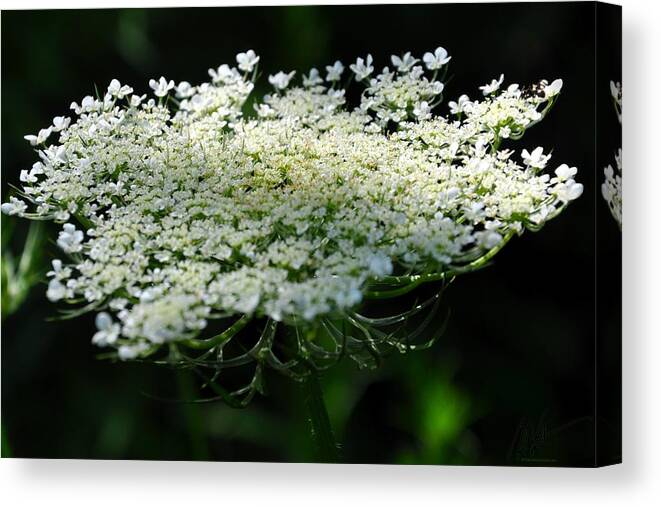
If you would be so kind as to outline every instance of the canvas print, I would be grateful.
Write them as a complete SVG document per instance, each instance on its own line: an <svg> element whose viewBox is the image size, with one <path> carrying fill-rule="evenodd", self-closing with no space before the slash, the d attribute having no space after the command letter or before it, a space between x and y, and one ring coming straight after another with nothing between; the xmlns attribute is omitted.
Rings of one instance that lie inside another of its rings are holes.
<svg viewBox="0 0 661 507"><path fill-rule="evenodd" d="M549 466L598 466L620 462L620 313L622 198L620 8L603 3L473 4L4 11L2 17L2 457Z"/></svg>

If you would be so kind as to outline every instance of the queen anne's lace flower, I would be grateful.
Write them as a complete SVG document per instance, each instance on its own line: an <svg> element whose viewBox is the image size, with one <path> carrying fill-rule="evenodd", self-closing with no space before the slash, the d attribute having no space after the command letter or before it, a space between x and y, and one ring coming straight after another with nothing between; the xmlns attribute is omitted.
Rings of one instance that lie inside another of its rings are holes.
<svg viewBox="0 0 661 507"><path fill-rule="evenodd" d="M391 55L391 61L394 67L400 72L404 73L409 71L419 60L413 57L410 52L406 52L401 58L396 55Z"/></svg>
<svg viewBox="0 0 661 507"><path fill-rule="evenodd" d="M189 98L195 94L196 89L187 81L181 81L176 88L176 96L181 99Z"/></svg>
<svg viewBox="0 0 661 507"><path fill-rule="evenodd" d="M53 131L58 132L65 129L69 126L71 120L69 117L57 116L53 119Z"/></svg>
<svg viewBox="0 0 661 507"><path fill-rule="evenodd" d="M63 229L59 234L57 244L64 252L71 253L80 252L82 249L82 244L84 237L83 231L77 230L76 229L75 225L68 223L63 225Z"/></svg>
<svg viewBox="0 0 661 507"><path fill-rule="evenodd" d="M360 57L357 60L355 64L350 65L350 69L355 73L357 81L361 81L366 78L374 71L373 62L373 58L371 54L368 54L366 58L364 59Z"/></svg>
<svg viewBox="0 0 661 507"><path fill-rule="evenodd" d="M451 114L460 114L467 111L471 104L469 97L466 95L462 95L455 101L449 101L448 104Z"/></svg>
<svg viewBox="0 0 661 507"><path fill-rule="evenodd" d="M154 93L157 97L163 97L167 95L169 91L173 89L175 85L173 80L167 81L162 75L158 81L151 79L149 84L152 89ZM108 93L114 96L109 87ZM111 87L114 85L111 83Z"/></svg>
<svg viewBox="0 0 661 507"><path fill-rule="evenodd" d="M312 87L319 85L323 83L323 79L320 74L318 69L312 68L307 76L303 76L303 86L307 88Z"/></svg>
<svg viewBox="0 0 661 507"><path fill-rule="evenodd" d="M448 54L446 49L442 47L437 47L434 53L428 52L423 55L423 60L425 64L429 70L437 70L441 68L449 62L451 58Z"/></svg>
<svg viewBox="0 0 661 507"><path fill-rule="evenodd" d="M326 80L332 82L339 81L344 70L344 65L340 61L336 61L332 66L326 66L327 75Z"/></svg>
<svg viewBox="0 0 661 507"><path fill-rule="evenodd" d="M51 134L53 129L52 127L47 127L49 128L41 129L37 135L27 135L23 138L28 141L33 146L43 144L48 138Z"/></svg>
<svg viewBox="0 0 661 507"><path fill-rule="evenodd" d="M12 196L8 202L2 204L1 208L2 212L8 215L14 215L23 216L27 208L27 204L23 201Z"/></svg>
<svg viewBox="0 0 661 507"><path fill-rule="evenodd" d="M613 216L621 229L622 223L622 151L620 147L615 156L615 168L610 164L604 168L604 181L601 186L602 196L606 201ZM618 121L622 123L622 87L620 83L611 81L610 86L611 95L615 106Z"/></svg>
<svg viewBox="0 0 661 507"><path fill-rule="evenodd" d="M56 143L45 147L51 127L33 139L40 161L22 176L23 192L2 205L3 213L65 222L56 244L71 257L70 263L54 260L47 292L48 299L85 303L85 310L98 310L95 344L115 348L123 360L148 355L163 345L179 342L201 348L200 335L214 318L237 316L235 331L253 316L293 325L350 313L376 285L466 273L486 263L515 233L537 229L582 193L575 169L561 164L553 178L541 172L551 158L540 148L524 153L524 166L514 158L513 151L499 147L503 138L517 139L547 113L556 99L556 93L526 93L514 85L498 93L503 77L482 89L488 97L472 103L465 94L450 104L453 113L464 113L459 121L434 114L445 85L429 76L411 53L391 58L397 72L385 69L367 82L358 108L350 108L337 83L345 67L339 62L326 68L332 87L325 85L314 68L303 79L304 87L290 86L295 72L274 74L268 78L277 91L256 104L256 117L244 117L244 105L254 86L249 75L260 58L250 51L237 55L239 69L225 65L209 71L212 81L195 86L183 81L175 89L180 101L175 111L168 101L149 99L114 80L103 98L87 97L71 106L77 116L70 122L55 118ZM422 58L429 69L436 71L450 60L440 47ZM364 80L374 71L370 55L350 68ZM149 82L159 100L176 86L163 78Z"/></svg>
<svg viewBox="0 0 661 507"><path fill-rule="evenodd" d="M108 88L108 93L112 96L121 99L129 95L133 92L133 88L126 85L122 86L120 82L116 79L113 79L110 84ZM57 119L62 117L56 117L54 121L55 126ZM61 128L57 129L61 131Z"/></svg>
<svg viewBox="0 0 661 507"><path fill-rule="evenodd" d="M613 216L620 227L622 223L622 151L620 148L615 157L615 169L610 163L604 170L604 181L601 187L602 196L606 201Z"/></svg>
<svg viewBox="0 0 661 507"><path fill-rule="evenodd" d="M621 124L622 118L622 86L620 82L610 81L610 87L611 95L613 99L618 119Z"/></svg>
<svg viewBox="0 0 661 507"><path fill-rule="evenodd" d="M269 83L273 85L277 90L282 90L286 89L294 75L295 71L289 73L285 73L281 71L276 74L269 76Z"/></svg>
<svg viewBox="0 0 661 507"><path fill-rule="evenodd" d="M118 323L114 323L109 313L105 312L101 312L96 315L95 323L98 330L92 338L92 342L100 346L106 346L115 343L120 333L120 327Z"/></svg>
<svg viewBox="0 0 661 507"><path fill-rule="evenodd" d="M498 80L494 79L489 83L480 87L480 88L485 96L492 94L499 90L504 80L504 76L505 75L501 74Z"/></svg>
<svg viewBox="0 0 661 507"><path fill-rule="evenodd" d="M537 169L543 169L546 165L549 159L550 159L550 155L544 155L542 147L536 147L533 151L529 153L526 149L522 150L522 154L521 155L524 163L528 166Z"/></svg>
<svg viewBox="0 0 661 507"><path fill-rule="evenodd" d="M252 72L255 67L261 58L251 49L246 52L237 54L236 59L238 66L239 70L246 72Z"/></svg>
<svg viewBox="0 0 661 507"><path fill-rule="evenodd" d="M559 94L561 90L564 82L560 79L556 79L551 83L545 86L544 87L544 94L547 99Z"/></svg>

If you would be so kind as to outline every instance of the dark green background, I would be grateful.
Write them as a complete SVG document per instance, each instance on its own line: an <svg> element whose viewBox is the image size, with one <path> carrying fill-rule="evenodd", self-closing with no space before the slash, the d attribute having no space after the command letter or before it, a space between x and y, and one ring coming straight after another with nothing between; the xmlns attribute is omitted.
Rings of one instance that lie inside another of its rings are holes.
<svg viewBox="0 0 661 507"><path fill-rule="evenodd" d="M541 232L513 240L488 270L461 278L447 292L444 307L452 312L448 330L431 351L393 356L377 371L359 371L352 363L343 364L322 378L330 413L346 462L586 465L594 464L595 348L595 205L599 212L604 262L619 268L617 228L595 188L594 172L610 161L613 149L595 157L595 108L612 112L606 81L598 83L607 91L595 98L595 56L594 5L590 3L555 4L494 4L417 6L239 8L2 12L2 196L36 157L22 137L48 125L53 116L68 113L68 105L116 78L146 93L148 79L161 76L195 83L207 79L206 68L232 62L236 53L252 47L260 56L263 73L327 65L339 58L347 64L370 51L379 67L386 64L390 54L410 50L417 56L442 44L453 57L445 96L454 99L464 92L476 99L479 86L505 72L506 82L528 83L561 77L566 87L549 118L526 134L516 148L553 147L554 163L576 165L586 193ZM315 456L297 386L274 375L268 376L269 397L259 397L245 410L232 409L220 403L201 405L162 402L151 396L189 399L199 396L196 378L154 366L97 361L90 339L94 331L92 315L72 321L45 322L57 309L46 301L42 283L25 304L2 324L2 408L3 454L24 457L310 461ZM618 131L614 112L602 115L605 135L613 143ZM617 440L620 419L612 413L601 443ZM612 341L619 336L618 314L603 313ZM13 248L19 250L26 223L18 220ZM44 249L44 264L58 251L50 242ZM604 360L614 369L618 362L617 350ZM619 73L618 54L612 54L613 73ZM264 75L259 93L267 92Z"/></svg>

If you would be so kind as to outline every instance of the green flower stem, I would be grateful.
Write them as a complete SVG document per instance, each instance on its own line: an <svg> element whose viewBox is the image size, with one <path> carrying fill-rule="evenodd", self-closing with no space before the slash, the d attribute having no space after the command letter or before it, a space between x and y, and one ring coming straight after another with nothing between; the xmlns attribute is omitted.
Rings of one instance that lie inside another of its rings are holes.
<svg viewBox="0 0 661 507"><path fill-rule="evenodd" d="M318 461L326 463L335 463L339 462L339 450L331 426L327 410L325 404L317 370L311 370L309 374L304 379L302 384L305 404L308 411L312 434L316 444L318 452Z"/></svg>
<svg viewBox="0 0 661 507"><path fill-rule="evenodd" d="M515 232L510 230L500 243L481 257L466 265L443 272L437 273L431 273L423 275L399 276L387 276L376 280L381 283L400 284L408 284L401 287L394 289L379 291L367 291L364 296L369 299L382 299L394 297L406 294L423 283L449 279L457 275L463 274L475 271L486 267L488 263L509 241L514 236Z"/></svg>
<svg viewBox="0 0 661 507"><path fill-rule="evenodd" d="M182 403L182 412L187 428L187 435L190 441L191 451L191 457L196 460L207 461L210 457L207 442L205 428L200 406L193 403ZM181 399L188 400L196 399L198 395L196 387L191 376L191 372L180 370L176 372L176 380L178 392Z"/></svg>
<svg viewBox="0 0 661 507"><path fill-rule="evenodd" d="M208 350L227 341L232 338L251 321L251 317L244 315L239 319L226 330L223 332L211 338L204 340L190 339L181 341L180 343L190 348L201 350Z"/></svg>

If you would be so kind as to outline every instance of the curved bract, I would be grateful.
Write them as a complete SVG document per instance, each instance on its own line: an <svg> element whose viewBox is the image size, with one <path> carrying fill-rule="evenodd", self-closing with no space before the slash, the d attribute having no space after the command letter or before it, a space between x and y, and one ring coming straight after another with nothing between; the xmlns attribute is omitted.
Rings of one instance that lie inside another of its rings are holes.
<svg viewBox="0 0 661 507"><path fill-rule="evenodd" d="M314 68L299 82L294 72L270 75L273 93L247 107L260 58L251 51L237 55L238 68L225 65L210 70L211 81L197 86L160 79L149 82L156 98L148 98L113 80L104 96L72 104L73 118L57 117L51 126L28 139L38 151L39 161L21 175L23 189L1 208L6 213L64 223L57 242L69 260L54 260L47 295L52 300L78 304L80 311L98 311L95 344L116 349L121 359L146 358L168 343L173 358L197 365L236 365L252 361L296 376L307 368L331 363L346 355L368 364L367 356L378 357L381 346L415 348L414 344L383 330L438 304L438 294L402 314L376 320L356 313L363 299L400 296L427 281L449 282L453 277L482 268L514 234L538 229L580 195L583 187L574 181L575 169L563 164L551 174L544 172L550 157L542 148L522 152L522 163L510 149L500 148L503 140L516 139L546 115L558 97L562 81L542 82L525 89L513 84L502 90L502 78L482 87L479 101L464 96L450 103L450 116L439 114L449 56L441 47L419 60L409 54L392 58L393 68L375 73L372 56L358 59L346 73L340 61L326 68L325 78ZM261 332L253 347L229 360L222 351L252 320L251 329ZM359 105L347 104L344 85L363 89ZM279 322L289 329L281 347L288 360L276 357ZM226 330L215 336L207 330L214 319L224 319Z"/></svg>

